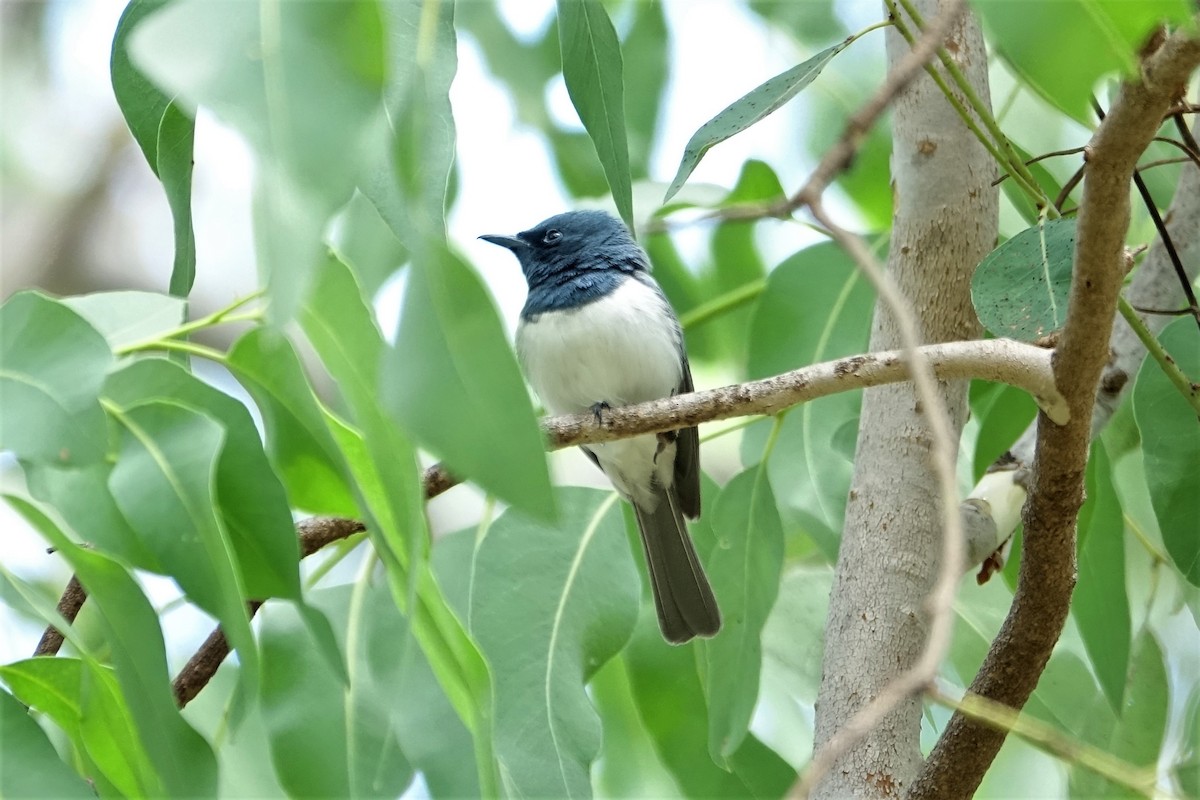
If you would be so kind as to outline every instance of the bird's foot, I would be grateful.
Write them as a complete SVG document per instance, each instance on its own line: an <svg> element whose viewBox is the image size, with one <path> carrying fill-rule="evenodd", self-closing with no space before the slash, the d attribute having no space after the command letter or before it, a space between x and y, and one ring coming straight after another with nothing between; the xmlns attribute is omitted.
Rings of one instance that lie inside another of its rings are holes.
<svg viewBox="0 0 1200 800"><path fill-rule="evenodd" d="M594 417L596 424L603 425L603 411L610 410L611 406L605 401L600 401L591 405L590 409Z"/></svg>

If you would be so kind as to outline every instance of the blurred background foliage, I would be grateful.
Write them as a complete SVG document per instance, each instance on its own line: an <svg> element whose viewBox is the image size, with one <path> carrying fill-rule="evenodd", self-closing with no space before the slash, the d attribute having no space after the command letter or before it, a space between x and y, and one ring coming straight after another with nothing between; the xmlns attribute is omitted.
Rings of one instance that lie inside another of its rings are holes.
<svg viewBox="0 0 1200 800"><path fill-rule="evenodd" d="M480 233L517 231L570 206L614 207L612 174L576 113L581 91L565 85L557 10L589 18L601 53L606 18L619 40L630 200L656 275L683 320L698 389L768 375L865 350L874 296L846 256L803 220L716 221L706 215L732 205L769 204L794 190L884 74L882 31L858 39L788 106L707 153L680 195L660 202L692 132L754 86L881 20L877 4L827 0L539 2L170 3L136 3L108 70L121 2L64 0L0 5L0 179L6 362L45 376L96 450L51 448L66 433L46 421L3 441L5 482L0 746L37 767L35 785L0 767L6 794L84 795L83 774L101 794L356 795L782 796L810 755L823 626L854 453L860 394L837 394L765 420L704 426L705 516L692 530L726 614L726 630L712 642L665 647L636 576L643 570L628 512L578 453L542 457L533 414L505 342L524 294L513 265L473 240ZM1200 793L1198 590L1179 569L1140 446L1140 421L1126 402L1092 459L1074 615L1028 710L1041 720L1157 774L1161 788ZM1106 97L1151 21L1186 15L1183 2L1038 4L978 3L991 43L992 107L1007 136L1028 156L1084 145L1091 123L1075 102L1080 84ZM833 211L884 255L891 216L890 129L885 116L828 195ZM1120 791L1011 737L977 796L1095 797ZM1010 387L975 383L960 458L964 489L1007 447L1035 414L1030 399ZM946 684L969 684L1012 599L1013 559L1003 581L964 582ZM168 684L218 619L239 651L180 717ZM58 659L26 659L72 569L93 592ZM301 562L290 531L293 513L362 517L372 529ZM1124 45L1085 30L1070 48L1018 43L1084 9L1102 14ZM437 455L474 480L423 506L418 469ZM1017 235L1037 218L1031 202L1005 182L1001 238ZM1037 181L1053 197L1082 163L1077 152L1033 165ZM1145 173L1160 208L1168 206L1182 167L1175 163ZM921 746L931 746L949 713L929 707ZM1146 212L1135 208L1131 245L1154 237ZM251 624L240 609L248 598L273 598ZM1143 161L1176 157L1170 144L1154 143ZM14 392L5 409L42 418ZM182 330L187 346L162 344Z"/></svg>

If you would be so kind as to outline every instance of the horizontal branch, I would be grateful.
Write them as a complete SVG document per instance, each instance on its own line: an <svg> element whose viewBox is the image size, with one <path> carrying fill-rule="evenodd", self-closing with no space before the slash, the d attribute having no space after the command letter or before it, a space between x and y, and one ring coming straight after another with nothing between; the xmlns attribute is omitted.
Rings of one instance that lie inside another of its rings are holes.
<svg viewBox="0 0 1200 800"><path fill-rule="evenodd" d="M553 417L542 422L553 448L615 440L639 434L663 432L736 417L775 414L797 404L833 394L908 380L908 368L901 350L852 356L809 366L769 378L607 410L599 423L591 413ZM917 348L940 380L976 378L1008 384L1026 390L1053 421L1062 424L1069 418L1066 404L1054 385L1051 369L1052 351L1006 339L938 343Z"/></svg>

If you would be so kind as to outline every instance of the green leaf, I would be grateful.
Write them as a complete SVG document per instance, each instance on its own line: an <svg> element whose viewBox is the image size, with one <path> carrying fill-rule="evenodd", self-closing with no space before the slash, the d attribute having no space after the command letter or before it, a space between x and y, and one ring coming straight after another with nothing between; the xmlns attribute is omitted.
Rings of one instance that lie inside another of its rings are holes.
<svg viewBox="0 0 1200 800"><path fill-rule="evenodd" d="M143 291L116 291L95 293L64 298L61 302L76 312L104 336L113 351L133 343L153 339L183 324L187 309L186 301L178 297Z"/></svg>
<svg viewBox="0 0 1200 800"><path fill-rule="evenodd" d="M113 789L127 795L144 795L161 793L163 789L143 748L112 671L91 661L59 656L55 658L33 658L0 667L0 676L20 701L46 715L66 734L76 751L90 768L91 776L97 771Z"/></svg>
<svg viewBox="0 0 1200 800"><path fill-rule="evenodd" d="M1200 538L1196 534L1196 522L1200 517L1200 492L1196 492L1196 476L1200 474L1200 435L1195 410L1168 379L1154 360L1147 358L1139 371L1133 392L1134 413L1141 434L1147 485L1166 549L1183 576L1194 585L1200 585ZM1194 381L1200 379L1200 348L1196 341L1196 332L1188 319L1179 319L1169 325L1158 337L1180 369Z"/></svg>
<svg viewBox="0 0 1200 800"><path fill-rule="evenodd" d="M1182 740L1185 744L1182 752L1171 768L1172 775L1183 796L1200 796L1200 689L1194 688L1188 702L1184 720L1184 731Z"/></svg>
<svg viewBox="0 0 1200 800"><path fill-rule="evenodd" d="M291 507L307 511L345 517L356 517L359 511L349 484L348 471L337 445L330 433L302 364L291 342L279 332L258 328L248 332L235 343L225 362L255 400L266 427L266 450L274 468L284 482Z"/></svg>
<svg viewBox="0 0 1200 800"><path fill-rule="evenodd" d="M728 106L696 131L687 144L676 174L663 199L664 205L679 191L705 154L711 147L747 129L780 108L811 83L831 60L850 43L846 40L827 48L799 65L769 79Z"/></svg>
<svg viewBox="0 0 1200 800"><path fill-rule="evenodd" d="M262 600L269 597L300 598L298 543L285 492L265 456L256 426L245 407L239 401L208 385L165 358L140 359L111 375L105 387L105 395L120 407L130 407L151 399L163 399L186 406L219 422L224 432L215 468L214 497L222 531L233 548L241 586L247 596Z"/></svg>
<svg viewBox="0 0 1200 800"><path fill-rule="evenodd" d="M305 625L291 606L268 605L263 621L263 716L267 726L273 761L282 786L291 794L304 796L395 797L404 793L414 773L398 744L392 716L401 700L395 693L403 652L411 640L385 586L373 587L361 580L354 586L342 586L312 593L311 603L333 621L349 659L350 683L348 691L338 676L307 656Z"/></svg>
<svg viewBox="0 0 1200 800"><path fill-rule="evenodd" d="M649 176L649 166L660 114L663 91L669 76L670 35L662 3L657 0L635 3L632 10L633 19L621 47L624 70L637 79L626 82L626 112L632 177L640 180Z"/></svg>
<svg viewBox="0 0 1200 800"><path fill-rule="evenodd" d="M711 515L718 540L707 561L707 571L723 615L723 628L720 635L697 646L706 664L705 692L709 711L708 741L714 762L726 768L746 737L757 698L762 664L762 632L779 589L783 560L784 536L765 464L760 464L735 476L720 494Z"/></svg>
<svg viewBox="0 0 1200 800"><path fill-rule="evenodd" d="M192 797L215 794L218 764L209 746L181 717L172 696L162 635L157 614L131 575L115 561L101 554L77 546L39 509L22 499L9 495L6 500L68 560L89 595L89 607L97 610L106 642L110 647L118 684L138 732L139 739L168 794L177 797Z"/></svg>
<svg viewBox="0 0 1200 800"><path fill-rule="evenodd" d="M158 400L124 410L111 408L121 430L118 457L108 483L117 505L142 540L193 603L217 617L232 645L236 648L242 668L241 677L249 697L254 695L257 682L257 651L248 621L244 595L239 580L237 559L226 532L222 529L215 512L216 465L225 436L222 427L212 419L177 403Z"/></svg>
<svg viewBox="0 0 1200 800"><path fill-rule="evenodd" d="M440 246L426 254L435 259L420 264L409 276L395 347L384 358L379 389L382 403L415 439L446 462L451 471L475 482L504 501L543 519L553 518L554 508L543 440L529 396L493 302L478 275L447 249Z"/></svg>
<svg viewBox="0 0 1200 800"><path fill-rule="evenodd" d="M112 463L100 462L81 468L60 467L52 464L25 464L25 473L28 489L33 497L54 507L67 525L80 534L80 539L139 568L161 573L164 569L154 554L142 541L117 506L108 483L113 467Z"/></svg>
<svg viewBox="0 0 1200 800"><path fill-rule="evenodd" d="M61 759L45 733L20 703L7 693L0 691L0 747L10 768L0 770L0 794L6 797L37 798L94 798L94 790ZM10 767L17 764L21 765L15 769Z"/></svg>
<svg viewBox="0 0 1200 800"><path fill-rule="evenodd" d="M1061 328L1065 322L1073 263L1076 219L1047 220L1016 235L990 253L981 261L972 278L972 301L982 324L995 335L1031 342Z"/></svg>
<svg viewBox="0 0 1200 800"><path fill-rule="evenodd" d="M621 48L613 25L600 0L557 0L558 26L563 75L570 98L593 143L606 177L618 212L630 229L634 229L633 200L625 117L624 83Z"/></svg>
<svg viewBox="0 0 1200 800"><path fill-rule="evenodd" d="M118 23L112 46L110 69L114 94L132 134L142 150L151 169L163 184L174 221L175 253L169 292L176 297L187 297L194 281L196 256L191 210L191 198L195 120L153 83L131 62L128 49L130 35L146 16L164 7L167 0L131 0Z"/></svg>
<svg viewBox="0 0 1200 800"><path fill-rule="evenodd" d="M178 0L143 21L131 35L128 48L133 64L190 110L203 105L246 138L259 158L255 199L257 255L271 294L270 312L277 320L289 320L305 297L322 253L321 236L328 218L349 199L362 169L380 154L384 145L384 119L381 96L385 76L383 27L377 3L366 0L332 3L249 3L232 1Z"/></svg>
<svg viewBox="0 0 1200 800"><path fill-rule="evenodd" d="M1110 722L1107 708L1095 719L1090 720L1085 738L1125 762L1143 768L1152 776L1159 759L1166 731L1169 702L1167 675L1162 653L1154 635L1145 628L1135 641L1125 691L1125 700L1117 718ZM1070 776L1072 796L1081 798L1128 797L1130 792L1081 767L1074 767Z"/></svg>
<svg viewBox="0 0 1200 800"><path fill-rule="evenodd" d="M1035 401L1025 391L1003 384L991 384L980 381L972 381L970 389L971 417L979 421L979 429L975 442L972 477L977 481L991 465L1012 446L1036 416L1037 408Z"/></svg>
<svg viewBox="0 0 1200 800"><path fill-rule="evenodd" d="M496 521L476 550L472 571L469 628L492 668L495 688L495 731L497 756L508 793L517 796L589 797L589 769L600 750L601 724L584 688L591 674L621 650L636 621L640 590L615 493L573 488L559 491L561 523L552 527L509 510Z"/></svg>
<svg viewBox="0 0 1200 800"><path fill-rule="evenodd" d="M331 246L338 259L349 266L367 296L374 296L389 278L409 260L409 253L400 242L391 225L382 218L377 206L362 191L356 192L336 220Z"/></svg>
<svg viewBox="0 0 1200 800"><path fill-rule="evenodd" d="M623 654L634 702L660 758L687 797L781 797L795 779L795 771L751 734L729 760L729 770L718 766L709 754L706 703L703 682L698 672L696 647L665 647L652 615L647 612Z"/></svg>
<svg viewBox="0 0 1200 800"><path fill-rule="evenodd" d="M381 4L387 31L388 73L386 91L387 111L394 130L387 158L369 166L369 177L361 187L403 244L419 252L425 239L444 240L444 219L455 152L455 126L448 93L457 67L457 48L454 24L455 3L440 3L433 6L414 0Z"/></svg>
<svg viewBox="0 0 1200 800"><path fill-rule="evenodd" d="M1125 582L1124 526L1122 510L1113 485L1108 454L1098 441L1094 446L1087 473L1086 500L1079 517L1078 581L1072 604L1072 612L1078 624L1083 642L1101 686L1115 711L1122 709L1130 652L1131 618Z"/></svg>
<svg viewBox="0 0 1200 800"><path fill-rule="evenodd" d="M301 312L300 319L303 329L335 381L362 433L341 438L338 444L367 499L367 508L384 538L376 541L386 562L392 569L426 551L427 545L423 491L412 445L401 431L383 411L379 399L379 371L386 347L372 314L348 268L329 257L318 275L314 298ZM356 442L362 451L358 469L345 444ZM377 492L368 491L363 480L379 486Z"/></svg>
<svg viewBox="0 0 1200 800"><path fill-rule="evenodd" d="M1136 53L1156 25L1167 21L1182 25L1189 24L1192 12L1186 0L1143 0L1136 2L1121 0L1062 0L1046 3L1013 3L1002 0L978 0L972 6L980 15L998 52L1023 81L1047 101L1086 126L1095 124L1088 102L1098 81L1104 74L1119 71L1125 75L1133 75L1138 64Z"/></svg>
<svg viewBox="0 0 1200 800"><path fill-rule="evenodd" d="M867 346L874 293L841 248L829 243L806 248L787 259L769 274L766 290L760 298L750 329L748 366L749 378L766 377L814 363L863 352ZM846 392L809 402L787 412L768 463L770 478L788 528L802 527L818 544L828 559L835 559L852 471L853 451L836 446L838 431L857 422L862 393ZM766 422L749 430L742 447L743 460L750 464L761 459L765 437L774 422Z"/></svg>
<svg viewBox="0 0 1200 800"><path fill-rule="evenodd" d="M79 466L102 460L106 447L106 426L98 395L113 356L103 337L76 312L36 291L18 292L0 306L0 449L11 450L19 459Z"/></svg>

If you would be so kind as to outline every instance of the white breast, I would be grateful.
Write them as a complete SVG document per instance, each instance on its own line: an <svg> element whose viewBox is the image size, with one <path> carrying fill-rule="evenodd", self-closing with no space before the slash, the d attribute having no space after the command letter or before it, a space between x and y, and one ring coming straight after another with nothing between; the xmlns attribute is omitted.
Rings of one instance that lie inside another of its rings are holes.
<svg viewBox="0 0 1200 800"><path fill-rule="evenodd" d="M604 401L613 407L667 397L675 393L682 379L680 334L674 322L674 316L662 295L639 280L628 277L616 291L579 309L543 313L533 322L522 321L517 330L517 350L526 376L550 414L581 413ZM675 443L660 442L657 436L651 435L588 446L619 492L645 509L653 509L659 498L652 488L653 483L665 487L672 484Z"/></svg>
<svg viewBox="0 0 1200 800"><path fill-rule="evenodd" d="M682 375L678 330L673 323L673 315L663 296L639 280L628 277L616 291L579 309L541 313L533 323L522 321L517 332L517 351L527 378L550 413L580 413L603 401L615 407L669 396L678 388Z"/></svg>

